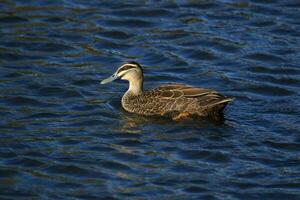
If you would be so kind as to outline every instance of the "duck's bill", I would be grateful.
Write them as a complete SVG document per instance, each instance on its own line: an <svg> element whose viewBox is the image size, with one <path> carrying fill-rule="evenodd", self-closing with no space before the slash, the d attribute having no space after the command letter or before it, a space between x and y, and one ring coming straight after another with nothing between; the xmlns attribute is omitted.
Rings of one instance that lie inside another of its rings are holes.
<svg viewBox="0 0 300 200"><path fill-rule="evenodd" d="M101 84L106 84L115 80L118 78L114 73L113 75L101 81Z"/></svg>

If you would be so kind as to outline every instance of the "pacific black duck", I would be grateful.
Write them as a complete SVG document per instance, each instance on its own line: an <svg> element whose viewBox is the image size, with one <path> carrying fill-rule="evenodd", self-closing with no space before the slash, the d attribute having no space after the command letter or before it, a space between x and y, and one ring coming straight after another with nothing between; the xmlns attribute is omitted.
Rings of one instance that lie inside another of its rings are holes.
<svg viewBox="0 0 300 200"><path fill-rule="evenodd" d="M166 84L147 91L143 91L143 72L141 66L135 62L128 62L121 65L113 75L108 78L101 81L101 84L105 84L117 79L126 80L129 82L129 87L127 91L123 96L121 102L123 108L129 112L149 116L163 116L170 117L174 120L179 120L184 118L203 117L217 118L223 116L223 111L228 102L232 101L234 98L226 97L211 89L197 88L183 84Z"/></svg>

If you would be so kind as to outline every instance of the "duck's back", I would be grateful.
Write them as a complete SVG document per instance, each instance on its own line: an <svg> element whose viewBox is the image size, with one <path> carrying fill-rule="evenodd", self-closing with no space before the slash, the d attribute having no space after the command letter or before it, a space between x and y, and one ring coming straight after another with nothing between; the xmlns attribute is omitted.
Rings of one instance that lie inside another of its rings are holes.
<svg viewBox="0 0 300 200"><path fill-rule="evenodd" d="M166 84L168 85L163 85L148 91L144 92L138 96L127 93L123 96L122 101L122 105L124 109L130 112L145 115L153 115L168 116L173 117L185 113L184 115L205 117L210 116L216 116L221 114L227 103L234 99L223 96L219 94L215 91L209 89L197 88L188 85L178 84Z"/></svg>

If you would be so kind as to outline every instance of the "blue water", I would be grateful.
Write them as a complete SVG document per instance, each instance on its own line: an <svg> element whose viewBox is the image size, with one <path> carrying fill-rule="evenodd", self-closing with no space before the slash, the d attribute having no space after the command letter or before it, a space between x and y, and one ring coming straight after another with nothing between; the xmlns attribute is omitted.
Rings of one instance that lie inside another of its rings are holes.
<svg viewBox="0 0 300 200"><path fill-rule="evenodd" d="M95 1L71 0L17 1L8 0L0 2L0 199L221 199L300 199L300 97L299 93L300 79L300 5L298 1L263 0L241 1L222 0L216 1ZM196 121L174 122L163 119L151 119L126 113L120 106L120 99L127 86L126 82L115 82L108 85L100 85L99 81L111 75L118 65L127 60L134 60L142 64L145 74L145 88L169 82L178 82L216 90L225 95L237 98L225 110L225 122L220 124L207 121Z"/></svg>

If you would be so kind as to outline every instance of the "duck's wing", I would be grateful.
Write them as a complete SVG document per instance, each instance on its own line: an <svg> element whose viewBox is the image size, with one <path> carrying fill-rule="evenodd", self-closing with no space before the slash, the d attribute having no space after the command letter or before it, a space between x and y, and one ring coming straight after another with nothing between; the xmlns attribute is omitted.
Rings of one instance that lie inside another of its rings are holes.
<svg viewBox="0 0 300 200"><path fill-rule="evenodd" d="M210 94L217 94L217 92L213 90L209 89L200 88L196 88L192 86L181 84L165 84L167 85L162 85L158 87L153 89L152 91L155 95L157 98L170 99L174 99L184 97L191 98L203 96Z"/></svg>
<svg viewBox="0 0 300 200"><path fill-rule="evenodd" d="M213 90L209 89L201 88L197 88L189 85L181 84L166 84L153 89L151 92L153 97L154 97L160 100L173 100L183 98L193 99L197 98L199 106L200 105L206 107L214 106L215 105L225 103L233 100L233 98L226 97Z"/></svg>

